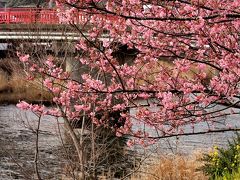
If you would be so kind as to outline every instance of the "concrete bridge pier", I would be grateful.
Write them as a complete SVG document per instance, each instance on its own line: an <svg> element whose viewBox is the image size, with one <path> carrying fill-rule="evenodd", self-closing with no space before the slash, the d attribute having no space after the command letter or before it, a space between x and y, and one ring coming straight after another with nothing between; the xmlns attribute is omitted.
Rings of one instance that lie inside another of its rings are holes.
<svg viewBox="0 0 240 180"><path fill-rule="evenodd" d="M81 73L80 71L81 67L80 62L76 59L77 58L73 56L75 55L71 55L67 57L66 56L65 63L65 68L66 72L69 72L70 74L70 78L73 80L80 82L81 80Z"/></svg>
<svg viewBox="0 0 240 180"><path fill-rule="evenodd" d="M103 126L98 127L93 124L88 117L82 117L77 120L70 123L81 147L84 147L81 152L82 160L81 164L85 166L84 168L78 167L77 173L88 171L95 177L100 173L99 166L102 166L101 172L103 173L111 168L113 175L117 176L127 170L127 168L124 162L129 162L130 167L132 162L125 154L125 138L120 138L115 136L115 132L111 128L107 128ZM82 82L81 74L85 73L89 73L97 78L97 70L92 70L85 65L84 66L74 54L81 54L82 56L86 56L80 52L75 53L75 47L72 45L75 43L65 43L64 48L67 52L60 58L65 58L65 70L70 73L70 78L75 81ZM137 51L133 49L128 50L126 46L120 46L112 55L117 58L120 65L125 63L130 64L134 61ZM118 123L119 121L121 112L112 112L103 112L97 115L97 118L106 118L106 122L109 122L111 127L113 121L119 124L113 124L119 126L123 125ZM74 141L70 137L70 132L65 132L66 143L70 143ZM92 162L90 163L94 166L89 169L87 162ZM117 170L111 167L117 167L121 167L121 170ZM76 152L72 152L72 154L74 157ZM72 102L72 108L74 108L73 106L75 102ZM98 153L101 153L101 156L98 156ZM116 99L116 103L119 103ZM81 127L84 126L84 129Z"/></svg>
<svg viewBox="0 0 240 180"><path fill-rule="evenodd" d="M76 56L76 50L73 42L69 41L67 42L57 41L53 41L52 44L51 49L53 53L53 56L58 57L58 59L59 63L64 64L64 69L65 71L70 73L70 77L72 80L79 81L81 80L81 69L82 67L79 61Z"/></svg>

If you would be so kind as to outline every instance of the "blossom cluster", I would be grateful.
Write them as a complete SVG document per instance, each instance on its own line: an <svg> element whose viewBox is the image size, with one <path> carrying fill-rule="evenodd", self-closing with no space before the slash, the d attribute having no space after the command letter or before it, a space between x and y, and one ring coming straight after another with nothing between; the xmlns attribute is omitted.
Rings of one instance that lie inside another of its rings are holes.
<svg viewBox="0 0 240 180"><path fill-rule="evenodd" d="M44 67L29 63L29 55L19 55L20 60L31 65L30 70L34 72L45 73L44 85L54 94L54 102L65 108L66 117L72 120L79 118L84 114L88 114L96 124L107 123L96 119L94 115L102 112L131 110L122 114L126 120L124 125L116 130L117 135L127 134L139 138L152 138L143 130L132 130L133 120L144 124L157 131L159 135L163 136L172 134L181 133L186 125L191 125L194 130L194 125L199 122L208 122L213 123L219 116L232 115L224 110L238 107L239 95L240 67L239 33L240 25L240 0L228 0L224 1L212 0L201 1L197 0L185 1L156 1L148 2L136 0L109 1L102 3L96 0L88 1L68 1L68 4L75 4L70 8L65 6L65 1L59 0L57 4L62 21L72 24L77 23L82 27L79 40L75 47L82 55L76 59L82 68L89 71L79 74L81 81L71 80L70 75L55 65L53 59L47 59ZM227 106L217 110L213 108L218 104ZM134 143L146 144L145 141L137 139ZM20 107L27 110L27 105L23 103ZM85 17L76 20L77 16ZM136 113L130 113L133 108ZM129 145L133 144L132 140Z"/></svg>

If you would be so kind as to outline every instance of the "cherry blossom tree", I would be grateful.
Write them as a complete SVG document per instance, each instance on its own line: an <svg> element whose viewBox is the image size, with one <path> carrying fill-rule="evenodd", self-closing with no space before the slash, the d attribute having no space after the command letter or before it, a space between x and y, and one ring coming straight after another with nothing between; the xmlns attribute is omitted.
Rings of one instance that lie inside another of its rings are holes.
<svg viewBox="0 0 240 180"><path fill-rule="evenodd" d="M67 118L73 120L85 113L96 125L109 124L107 119L99 119L95 116L104 112L122 112L121 116L124 122L112 126L118 135L128 134L137 137L147 137L147 133L140 131L132 132L132 120L139 121L146 124L160 132L162 136L177 133L183 133L180 128L187 124L193 124L204 121L212 123L220 116L238 114L238 109L226 113L226 109L239 108L239 64L240 58L239 49L240 7L239 1L209 1L205 0L199 1L195 0L189 1L144 1L136 0L108 1L101 3L95 0L87 1L56 1L59 9L59 16L63 22L67 22L78 30L80 39L75 48L84 55L75 59L83 66L94 69L94 73L82 72L80 81L74 81L70 79L70 75L55 65L52 59L48 59L43 67L27 62L30 66L30 72L45 73L44 85L55 95L53 101L60 106L65 108ZM64 115L57 108L44 113L60 116ZM131 115L127 110L136 107L136 115ZM20 56L20 60L26 63L29 57L25 55ZM55 84L62 79L65 83L60 87ZM224 105L219 110L213 107L217 104ZM79 13L80 17L76 25L75 19ZM138 103L138 99L143 99L146 103ZM122 57L118 58L117 51ZM70 108L72 101L74 108ZM23 102L22 107L25 107Z"/></svg>
<svg viewBox="0 0 240 180"><path fill-rule="evenodd" d="M128 135L134 137L127 142L129 146L135 143L145 145L153 143L159 138L186 134L203 133L207 132L196 132L194 128L196 123L205 122L209 124L208 132L220 131L213 128L221 116L234 116L239 114L240 102L239 90L240 74L240 42L239 38L240 20L240 0L167 0L162 1L156 0L151 1L135 0L111 0L107 1L91 0L80 1L74 0L56 0L59 17L62 23L69 23L79 34L79 40L75 46L80 55L76 57L75 61L80 63L80 67L85 67L90 71L79 71L80 80L73 80L70 74L55 65L53 59L48 59L41 66L31 61L28 56L19 54L20 60L29 65L29 73L32 77L36 73L41 73L45 79L44 84L54 95L53 101L59 108L46 109L41 106L21 102L18 106L24 109L30 109L36 112L65 117L68 122L81 119L85 117L96 126L110 127L117 136ZM184 132L185 125L190 125L192 128L191 132ZM225 130L239 130L239 128L226 126ZM145 124L148 128L147 132L140 124ZM154 136L149 132L151 129L157 132ZM116 119L115 114L120 114ZM131 127L136 123L136 128ZM131 113L133 109L135 113Z"/></svg>

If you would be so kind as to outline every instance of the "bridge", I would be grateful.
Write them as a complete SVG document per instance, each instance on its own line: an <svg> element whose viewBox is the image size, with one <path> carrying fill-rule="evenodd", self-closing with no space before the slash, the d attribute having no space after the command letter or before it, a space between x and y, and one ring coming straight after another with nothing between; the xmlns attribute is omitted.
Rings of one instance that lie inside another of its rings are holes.
<svg viewBox="0 0 240 180"><path fill-rule="evenodd" d="M0 8L0 24L31 24L35 23L44 24L63 24L63 23L59 17L62 16L64 19L64 14L58 12L57 9L36 8ZM80 20L90 20L85 15L80 12L74 12L74 14L71 18L71 23L78 24ZM112 15L107 15L103 14L102 17L98 15L100 18L108 20L109 19L114 20L114 16Z"/></svg>
<svg viewBox="0 0 240 180"><path fill-rule="evenodd" d="M19 44L19 42L30 41L34 42L35 41L49 42L58 41L75 41L79 39L79 34L75 32L72 27L71 31L69 24L62 24L59 17L58 18L58 13L56 9L32 8L0 8L0 44ZM78 23L79 19L84 18L80 13L74 15L74 21L70 23Z"/></svg>
<svg viewBox="0 0 240 180"><path fill-rule="evenodd" d="M88 36L86 29L90 28L91 24L90 22L91 18L83 15L83 14L76 12L73 17L70 23L65 22L64 24L58 16L58 11L55 9L33 8L0 8L0 52L3 51L5 52L10 50L10 52L18 50L27 52L28 50L33 51L35 48L37 52L42 52L46 50L51 53L52 53L62 59L62 54L68 53L66 60L66 66L70 67L66 69L72 69L73 65L75 67L73 59L75 56L75 48L74 43L68 43L72 41L76 41L80 39L80 33L76 31L76 29L69 25L71 24L75 24L81 29L80 21L85 20L83 21L89 22L87 26L85 24L85 31L83 31L84 36ZM105 20L110 20L114 21L114 16L108 15L103 14L102 16L97 16ZM132 55L127 56L125 52L123 59L133 59ZM109 38L108 33L101 35L100 39Z"/></svg>
<svg viewBox="0 0 240 180"><path fill-rule="evenodd" d="M61 23L58 17L57 12L55 9L34 8L33 8L0 8L0 24L29 24L33 23L50 24L59 24ZM76 15L76 22L78 18L85 18L80 14Z"/></svg>
<svg viewBox="0 0 240 180"><path fill-rule="evenodd" d="M8 50L6 44L10 45L14 44L14 46L20 46L24 42L31 42L35 43L41 41L41 46L46 42L49 44L58 42L77 41L79 38L79 34L72 28L67 24L63 24L58 16L58 13L56 9L34 8L0 8L0 51ZM73 20L71 23L78 24L79 20L87 19L83 15L79 13L75 13Z"/></svg>
<svg viewBox="0 0 240 180"><path fill-rule="evenodd" d="M3 58L8 54L16 54L16 49L27 53L33 51L37 51L43 54L47 51L58 55L60 58L63 51L67 51L73 53L73 55L69 54L66 61L71 65L73 56L75 51L74 49L74 45L67 43L70 41L77 41L80 37L78 32L77 32L67 23L63 24L58 16L58 13L56 9L32 8L0 8L0 59ZM79 13L75 13L72 23L76 24L85 17Z"/></svg>
<svg viewBox="0 0 240 180"><path fill-rule="evenodd" d="M81 12L75 12L71 22L62 22L58 15L60 15L56 9L34 8L0 8L0 43L5 43L14 41L19 40L23 41L24 40L32 41L36 40L49 41L75 41L79 39L79 34L75 28L71 28L70 23L72 24L79 25L80 20L90 21L89 17L84 16ZM102 18L107 20L109 19L113 20L115 17L108 15L102 15L101 19ZM106 38L107 34L102 37L102 38ZM88 35L86 31L85 33L86 37Z"/></svg>

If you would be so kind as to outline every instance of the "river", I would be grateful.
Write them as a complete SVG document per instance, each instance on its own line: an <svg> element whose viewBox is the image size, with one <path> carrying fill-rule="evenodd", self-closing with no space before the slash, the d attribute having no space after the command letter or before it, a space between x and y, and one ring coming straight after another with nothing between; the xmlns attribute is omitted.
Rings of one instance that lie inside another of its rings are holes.
<svg viewBox="0 0 240 180"><path fill-rule="evenodd" d="M193 153L197 151L205 152L211 150L212 146L226 147L228 143L228 140L232 140L236 135L236 133L232 131L225 132L209 133L196 135L182 136L174 137L163 139L158 140L158 142L152 146L148 147L147 150L151 153L158 154L162 154L163 152L168 153L175 154L188 155ZM239 114L236 114L228 116L222 116L218 118L214 124L214 130L226 129L226 125L232 128L240 128L240 123ZM209 126L206 122L202 122L194 125L194 133L201 132L206 132L209 130ZM144 125L144 129L148 132L150 136L156 137L158 136L157 132L153 131L146 125ZM184 127L184 133L189 133L193 132L192 127L189 125ZM223 106L215 105L213 109L216 110L223 109ZM131 110L132 115L136 115L136 109ZM231 109L236 112L240 113L240 109ZM225 110L224 112L230 114L231 110ZM140 100L140 101L136 103L145 104L145 102ZM139 150L139 147L134 148ZM154 111L154 109L151 110ZM142 128L143 130L143 125Z"/></svg>
<svg viewBox="0 0 240 180"><path fill-rule="evenodd" d="M38 118L31 112L20 110L13 105L8 105L4 106L0 106L0 180L19 179L32 179L34 172L34 159L36 140L36 135L34 132L37 126ZM64 166L67 162L64 158L63 148L60 134L63 130L63 121L50 116L46 116L41 119L39 142L39 154L40 164L39 162L40 175L45 179L60 179L63 173ZM189 154L194 151L201 149L202 150L206 150L215 145L223 146L227 144L227 140L234 136L234 132L229 132L225 133L222 133L192 136L188 136L176 138L171 138L160 140L155 146L150 149L161 153L165 152L168 153L180 153ZM235 125L240 127L240 122L237 116L227 119L228 123ZM206 128L206 124L198 124L196 128L200 131ZM226 119L220 119L220 121L226 121Z"/></svg>
<svg viewBox="0 0 240 180"><path fill-rule="evenodd" d="M33 113L29 112L22 111L17 108L13 105L9 105L5 106L0 106L0 180L19 179L27 179L33 177L34 169L34 159L36 139L36 135L34 132L37 126L38 118ZM41 122L39 138L39 160L40 158L39 168L43 179L55 179L61 176L61 170L63 163L63 159L61 155L61 143L58 126L58 121L54 118L50 116L47 116L43 118L42 117ZM61 121L59 124L61 127Z"/></svg>

